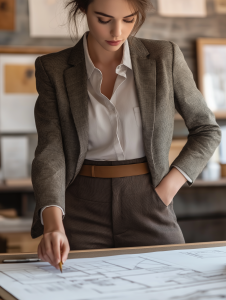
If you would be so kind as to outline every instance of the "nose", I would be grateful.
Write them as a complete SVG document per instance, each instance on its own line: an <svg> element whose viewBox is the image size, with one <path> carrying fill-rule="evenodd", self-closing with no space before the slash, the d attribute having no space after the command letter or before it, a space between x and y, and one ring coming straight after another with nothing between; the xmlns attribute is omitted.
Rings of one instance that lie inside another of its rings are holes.
<svg viewBox="0 0 226 300"><path fill-rule="evenodd" d="M122 32L122 24L120 20L119 21L115 21L111 30L111 35L114 40L120 40L120 39Z"/></svg>

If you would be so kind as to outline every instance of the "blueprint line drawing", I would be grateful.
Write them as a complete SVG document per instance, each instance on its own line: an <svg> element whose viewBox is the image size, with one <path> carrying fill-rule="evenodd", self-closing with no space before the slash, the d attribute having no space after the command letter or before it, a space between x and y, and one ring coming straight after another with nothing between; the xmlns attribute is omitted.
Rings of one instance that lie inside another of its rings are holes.
<svg viewBox="0 0 226 300"><path fill-rule="evenodd" d="M217 247L213 248L188 250L176 250L139 254L128 254L94 258L78 259L68 259L63 266L63 273L53 267L48 263L43 262L35 263L0 265L0 286L19 300L30 300L32 295L32 300L62 299L66 300L121 299L163 300L161 299L178 300L226 299L226 247Z"/></svg>
<svg viewBox="0 0 226 300"><path fill-rule="evenodd" d="M216 258L216 256L219 257L221 256L224 257L226 256L226 251L216 250L212 251L208 249L205 249L201 251L186 252L182 252L181 254L193 256L197 258L203 259L207 259Z"/></svg>

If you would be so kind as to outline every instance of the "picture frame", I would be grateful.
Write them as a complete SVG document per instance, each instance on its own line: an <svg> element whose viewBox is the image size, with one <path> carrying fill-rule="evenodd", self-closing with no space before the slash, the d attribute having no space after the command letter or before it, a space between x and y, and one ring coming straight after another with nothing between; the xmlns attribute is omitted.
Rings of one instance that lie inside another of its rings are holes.
<svg viewBox="0 0 226 300"><path fill-rule="evenodd" d="M213 111L217 119L226 119L226 54L226 38L217 39L215 38L199 38L196 42L197 55L198 71L198 87L207 102L208 107Z"/></svg>

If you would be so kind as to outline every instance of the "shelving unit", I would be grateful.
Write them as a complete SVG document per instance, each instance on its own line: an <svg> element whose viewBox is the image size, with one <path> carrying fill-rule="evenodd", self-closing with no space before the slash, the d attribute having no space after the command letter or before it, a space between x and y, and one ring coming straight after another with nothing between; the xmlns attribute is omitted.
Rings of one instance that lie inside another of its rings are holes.
<svg viewBox="0 0 226 300"><path fill-rule="evenodd" d="M36 252L40 238L33 240L30 234L30 229L32 222L33 212L35 204L33 189L31 180L24 180L24 184L21 180L9 180L10 184L0 183L0 209L13 209L15 212L15 217L12 221L8 218L4 218L0 215L0 237L3 241L7 240L7 248L5 251L10 252ZM34 64L34 57L41 55L63 50L66 47L52 46L7 46L0 45L0 55L2 59L8 55L11 56L10 61L14 58L15 64L18 65L18 62L15 57L19 58L24 57L23 64L26 66ZM15 128L10 130L1 128L1 137L11 137L19 136L17 137L26 136L28 139L29 150L28 153L28 168L30 171L30 166L35 147L37 143L35 139L37 136L37 132L33 129L24 126L22 129ZM33 88L26 91L28 95L34 95L34 83ZM31 72L35 69L30 67ZM26 175L30 177L30 172ZM19 60L19 65L21 65L21 61ZM17 90L17 94L21 92ZM1 246L0 251L3 251Z"/></svg>

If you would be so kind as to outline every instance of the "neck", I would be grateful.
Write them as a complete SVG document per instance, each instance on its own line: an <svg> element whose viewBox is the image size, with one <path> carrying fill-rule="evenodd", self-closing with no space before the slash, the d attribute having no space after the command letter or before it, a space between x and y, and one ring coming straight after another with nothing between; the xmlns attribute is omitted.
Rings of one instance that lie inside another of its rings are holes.
<svg viewBox="0 0 226 300"><path fill-rule="evenodd" d="M96 40L89 31L87 38L87 44L90 57L95 66L95 64L106 66L113 65L117 65L121 62L123 53L123 45L116 51L108 51L103 48Z"/></svg>

